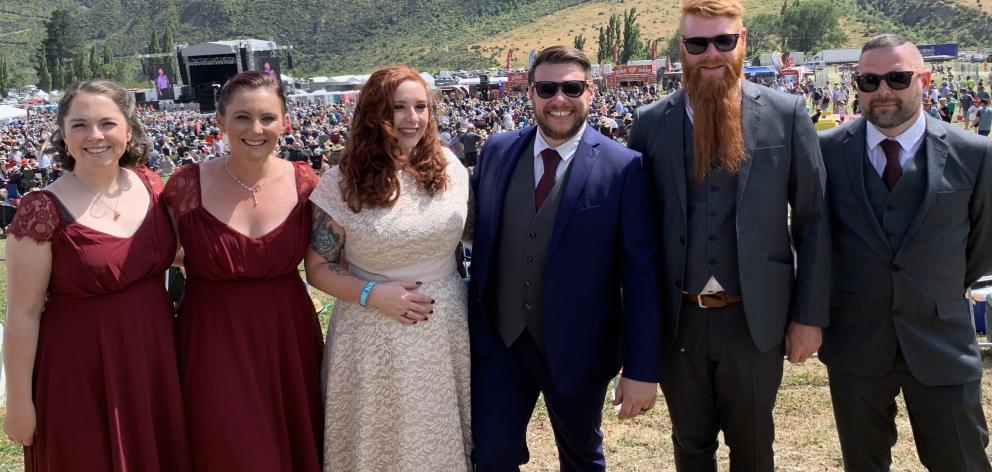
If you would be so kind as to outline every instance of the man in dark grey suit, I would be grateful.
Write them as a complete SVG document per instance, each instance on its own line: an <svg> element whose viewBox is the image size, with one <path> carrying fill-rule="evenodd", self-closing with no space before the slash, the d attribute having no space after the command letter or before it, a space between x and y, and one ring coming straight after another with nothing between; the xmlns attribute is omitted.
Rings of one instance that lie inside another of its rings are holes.
<svg viewBox="0 0 992 472"><path fill-rule="evenodd" d="M663 253L661 271L664 343L660 379L672 420L676 465L679 471L716 471L717 433L722 429L729 448L731 470L772 471L774 428L772 412L783 371L783 353L794 362L802 362L817 350L828 315L830 241L825 198L825 175L814 129L799 98L744 81L741 76L746 40L742 8L736 0L683 0L681 23L684 88L655 104L639 108L629 145L643 153L659 198Z"/></svg>
<svg viewBox="0 0 992 472"><path fill-rule="evenodd" d="M832 399L846 469L854 471L889 471L895 439L896 395L903 391L921 463L932 471L992 471L987 455L988 431L981 403L981 359L964 291L992 266L992 143L929 116L921 110L922 92L930 86L930 76L916 47L901 35L887 34L872 39L863 47L855 81L865 116L821 135L820 143L828 174L828 194L833 227L833 282L830 304L831 326L825 330L821 358L828 366Z"/></svg>

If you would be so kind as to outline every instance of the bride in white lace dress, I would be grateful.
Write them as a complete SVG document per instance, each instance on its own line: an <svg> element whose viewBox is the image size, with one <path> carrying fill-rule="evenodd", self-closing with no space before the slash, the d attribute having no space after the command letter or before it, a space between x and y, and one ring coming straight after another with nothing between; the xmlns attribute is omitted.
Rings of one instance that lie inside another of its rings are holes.
<svg viewBox="0 0 992 472"><path fill-rule="evenodd" d="M336 298L329 325L323 367L325 394L324 471L465 471L471 466L470 362L465 285L456 270L454 252L465 227L468 209L468 173L454 155L440 146L426 86L413 69L397 65L374 73L361 91L353 123L353 130L340 164L324 174L312 195L314 221L306 265L308 279L312 285Z"/></svg>

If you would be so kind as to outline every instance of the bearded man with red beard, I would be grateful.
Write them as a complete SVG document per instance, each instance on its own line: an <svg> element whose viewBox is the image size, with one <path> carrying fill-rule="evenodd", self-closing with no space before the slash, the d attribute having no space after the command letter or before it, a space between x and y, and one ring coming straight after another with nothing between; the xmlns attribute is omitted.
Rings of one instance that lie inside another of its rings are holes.
<svg viewBox="0 0 992 472"><path fill-rule="evenodd" d="M676 466L678 471L716 471L717 434L723 430L733 471L772 471L774 428L772 414L783 371L782 355L799 364L816 352L821 342L821 328L828 324L830 239L825 197L825 173L814 129L800 99L743 80L742 70L747 38L742 8L738 0L683 0L680 24L684 87L657 103L637 109L629 147L644 154L658 200L662 245L661 286L663 314L663 342L660 381L671 416Z"/></svg>

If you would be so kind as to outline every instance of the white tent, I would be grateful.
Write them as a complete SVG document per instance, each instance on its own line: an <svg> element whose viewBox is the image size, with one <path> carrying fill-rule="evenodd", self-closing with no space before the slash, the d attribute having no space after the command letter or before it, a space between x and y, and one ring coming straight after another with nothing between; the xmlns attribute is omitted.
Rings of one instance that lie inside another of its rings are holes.
<svg viewBox="0 0 992 472"><path fill-rule="evenodd" d="M5 123L14 118L24 117L27 116L27 112L22 109L7 105L0 105L0 123Z"/></svg>

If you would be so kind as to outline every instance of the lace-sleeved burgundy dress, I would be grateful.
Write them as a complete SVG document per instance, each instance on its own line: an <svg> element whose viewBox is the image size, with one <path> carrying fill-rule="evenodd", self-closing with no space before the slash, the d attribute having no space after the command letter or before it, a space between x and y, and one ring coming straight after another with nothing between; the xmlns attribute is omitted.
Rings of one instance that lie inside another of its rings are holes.
<svg viewBox="0 0 992 472"><path fill-rule="evenodd" d="M284 222L260 238L243 235L207 211L200 200L200 167L188 164L172 174L163 195L177 222L185 257L187 282L179 313L180 365L182 387L188 418L194 467L198 470L279 472L315 471L320 469L323 412L320 387L322 347L321 333L315 310L297 269L307 250L312 217L308 198L316 183L316 176L306 163L295 163L295 178L298 203Z"/></svg>
<svg viewBox="0 0 992 472"><path fill-rule="evenodd" d="M33 386L37 425L34 445L25 448L25 465L27 471L170 471L191 470L190 459L177 367L174 312L164 287L164 272L175 256L176 244L168 214L158 200L162 185L157 175L144 168L134 169L152 196L144 221L132 237L116 237L77 223L54 195L42 190L24 196L10 230L10 236L51 243L52 265L48 300L41 317Z"/></svg>

